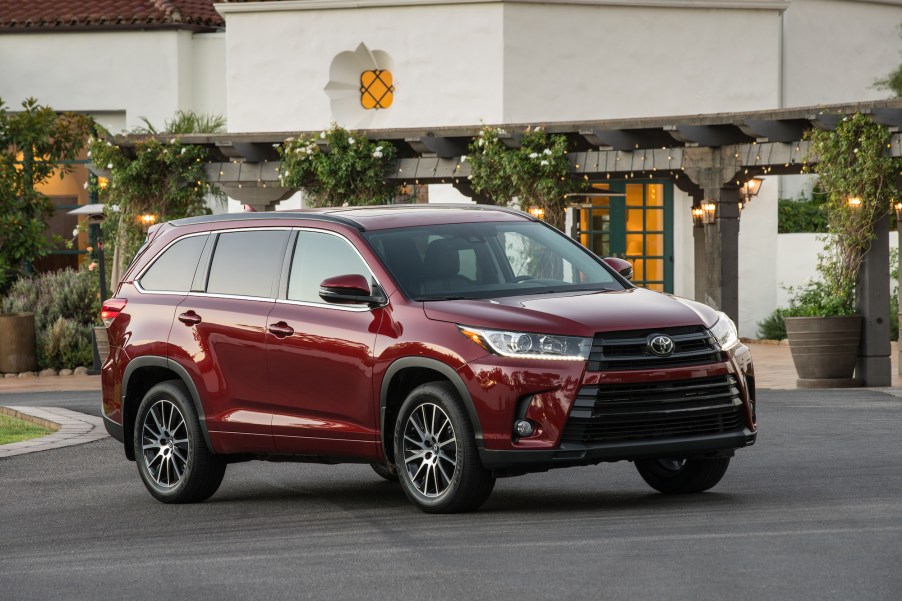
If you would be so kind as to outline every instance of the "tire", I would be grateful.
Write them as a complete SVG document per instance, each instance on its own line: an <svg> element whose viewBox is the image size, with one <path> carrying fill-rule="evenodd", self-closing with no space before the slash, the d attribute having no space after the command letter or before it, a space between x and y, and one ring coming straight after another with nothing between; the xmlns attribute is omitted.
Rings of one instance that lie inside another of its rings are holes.
<svg viewBox="0 0 902 601"><path fill-rule="evenodd" d="M672 459L656 459L635 461L635 465L640 475L647 484L657 491L667 494L687 494L703 492L712 488L719 483L726 472L730 462L730 457L709 459L690 459L686 460Z"/></svg>
<svg viewBox="0 0 902 601"><path fill-rule="evenodd" d="M370 465L374 472L384 479L391 482L398 482L399 478L397 472L396 466L394 464L384 463L371 463Z"/></svg>
<svg viewBox="0 0 902 601"><path fill-rule="evenodd" d="M139 474L150 494L163 503L191 503L205 500L214 494L222 482L226 467L226 461L212 453L206 446L198 419L196 410L185 385L179 381L167 381L156 385L147 392L138 409L134 430L134 447Z"/></svg>
<svg viewBox="0 0 902 601"><path fill-rule="evenodd" d="M453 385L447 382L432 382L421 385L410 393L401 408L394 429L394 453L399 479L405 493L417 508L427 513L457 513L475 510L487 500L494 486L495 479L489 470L484 469L478 455L473 428Z"/></svg>

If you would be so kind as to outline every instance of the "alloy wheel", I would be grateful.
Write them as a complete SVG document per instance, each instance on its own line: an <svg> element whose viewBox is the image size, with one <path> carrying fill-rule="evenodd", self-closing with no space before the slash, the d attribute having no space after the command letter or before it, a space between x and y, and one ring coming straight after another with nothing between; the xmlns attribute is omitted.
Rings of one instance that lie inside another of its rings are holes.
<svg viewBox="0 0 902 601"><path fill-rule="evenodd" d="M171 488L177 485L185 474L190 453L190 443L187 426L184 417L176 405L167 400L158 400L146 413L142 426L142 452L147 472L156 484L164 488Z"/></svg>
<svg viewBox="0 0 902 601"><path fill-rule="evenodd" d="M451 420L442 408L433 403L423 403L411 413L405 425L403 446L404 456L404 464L411 482L419 493L429 498L439 497L450 487L458 466L457 442Z"/></svg>

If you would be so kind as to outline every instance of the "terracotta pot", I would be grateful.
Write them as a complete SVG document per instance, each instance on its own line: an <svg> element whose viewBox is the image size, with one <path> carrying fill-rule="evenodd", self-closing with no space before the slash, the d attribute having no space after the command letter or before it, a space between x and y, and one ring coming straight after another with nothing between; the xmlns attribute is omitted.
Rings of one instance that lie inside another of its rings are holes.
<svg viewBox="0 0 902 601"><path fill-rule="evenodd" d="M33 313L13 313L9 314L0 314L0 373L12 373L28 372L36 370L35 345L35 322Z"/></svg>
<svg viewBox="0 0 902 601"><path fill-rule="evenodd" d="M861 380L853 377L857 360L861 336L861 316L849 316L819 317L789 317L785 319L786 329L792 357L799 377L797 382L800 387L844 387L861 386Z"/></svg>

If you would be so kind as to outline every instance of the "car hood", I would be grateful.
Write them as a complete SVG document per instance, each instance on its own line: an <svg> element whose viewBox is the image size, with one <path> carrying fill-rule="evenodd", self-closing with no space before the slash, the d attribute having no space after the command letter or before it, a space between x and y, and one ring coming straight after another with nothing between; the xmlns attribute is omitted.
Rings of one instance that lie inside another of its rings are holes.
<svg viewBox="0 0 902 601"><path fill-rule="evenodd" d="M424 302L425 315L430 319L477 327L554 334L590 336L597 332L644 329L660 329L670 327L694 325L712 326L719 317L716 311L701 303L640 288L634 288L629 290L539 295L483 300L453 300Z"/></svg>

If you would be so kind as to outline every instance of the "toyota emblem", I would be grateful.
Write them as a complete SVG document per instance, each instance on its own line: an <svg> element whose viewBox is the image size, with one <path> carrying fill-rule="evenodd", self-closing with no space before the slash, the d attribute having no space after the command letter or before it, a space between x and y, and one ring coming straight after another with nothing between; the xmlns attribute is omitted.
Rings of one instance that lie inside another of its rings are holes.
<svg viewBox="0 0 902 601"><path fill-rule="evenodd" d="M650 339L648 343L648 349L655 355L662 357L670 356L673 352L675 347L674 341L669 336L663 335L657 335Z"/></svg>

